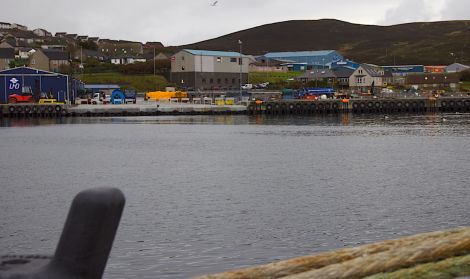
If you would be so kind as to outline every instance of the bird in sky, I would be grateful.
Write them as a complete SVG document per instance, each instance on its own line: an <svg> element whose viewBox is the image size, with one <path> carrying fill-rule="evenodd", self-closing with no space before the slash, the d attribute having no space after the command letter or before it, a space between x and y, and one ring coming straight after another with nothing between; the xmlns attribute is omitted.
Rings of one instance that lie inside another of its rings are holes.
<svg viewBox="0 0 470 279"><path fill-rule="evenodd" d="M218 2L219 1L216 1L212 3L211 6L216 6Z"/></svg>

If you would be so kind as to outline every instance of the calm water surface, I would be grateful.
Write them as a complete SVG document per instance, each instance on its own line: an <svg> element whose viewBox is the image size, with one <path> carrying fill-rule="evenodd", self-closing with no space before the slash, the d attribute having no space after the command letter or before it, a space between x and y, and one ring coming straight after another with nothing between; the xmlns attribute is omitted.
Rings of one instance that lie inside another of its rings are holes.
<svg viewBox="0 0 470 279"><path fill-rule="evenodd" d="M81 118L57 120L2 119L0 127L0 254L53 254L72 198L80 190L98 186L119 187L127 197L127 202L105 275L106 278L183 278L270 262L287 258L429 231L470 225L470 114L434 114L430 115L391 115L387 120L381 116L343 116L276 118L237 116L205 116L106 118Z"/></svg>

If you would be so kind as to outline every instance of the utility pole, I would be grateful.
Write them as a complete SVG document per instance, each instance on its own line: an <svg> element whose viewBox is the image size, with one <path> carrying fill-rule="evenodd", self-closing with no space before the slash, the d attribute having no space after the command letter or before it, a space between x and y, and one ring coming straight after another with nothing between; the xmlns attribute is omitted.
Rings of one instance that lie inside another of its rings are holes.
<svg viewBox="0 0 470 279"><path fill-rule="evenodd" d="M243 64L242 55L242 41L240 40L238 40L239 47L240 53L240 62L239 60L240 68L240 78L239 82L240 98L240 104L242 101L242 68Z"/></svg>

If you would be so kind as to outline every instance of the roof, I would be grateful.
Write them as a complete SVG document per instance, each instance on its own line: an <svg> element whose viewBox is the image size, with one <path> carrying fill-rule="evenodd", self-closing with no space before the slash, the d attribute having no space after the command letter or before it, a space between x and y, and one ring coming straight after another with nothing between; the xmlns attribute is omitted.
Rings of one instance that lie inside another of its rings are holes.
<svg viewBox="0 0 470 279"><path fill-rule="evenodd" d="M372 77L379 77L384 76L384 72L382 68L378 66L369 64L361 64L360 68L361 67Z"/></svg>
<svg viewBox="0 0 470 279"><path fill-rule="evenodd" d="M348 67L337 67L339 68L335 68L333 71L335 74L337 78L349 78L352 74L356 70Z"/></svg>
<svg viewBox="0 0 470 279"><path fill-rule="evenodd" d="M43 52L50 60L69 60L69 54L70 53L59 50L47 49L40 49L39 51Z"/></svg>
<svg viewBox="0 0 470 279"><path fill-rule="evenodd" d="M441 84L458 83L459 79L458 75L454 74L433 73L430 73L426 74L411 74L406 77L406 84Z"/></svg>
<svg viewBox="0 0 470 279"><path fill-rule="evenodd" d="M65 76L67 75L40 70L28 67L22 66L23 67L18 67L1 71L0 70L0 75L48 75L61 76Z"/></svg>
<svg viewBox="0 0 470 279"><path fill-rule="evenodd" d="M328 69L315 69L313 70L308 70L303 74L297 77L296 79L309 78L335 78L336 76L334 72L332 70Z"/></svg>
<svg viewBox="0 0 470 279"><path fill-rule="evenodd" d="M12 48L0 48L0 58L14 59L15 57L15 50Z"/></svg>
<svg viewBox="0 0 470 279"><path fill-rule="evenodd" d="M183 49L183 51L185 51L191 54L195 55L208 56L227 57L237 57L241 56L241 54L237 52L216 51L203 50L199 50Z"/></svg>
<svg viewBox="0 0 470 279"><path fill-rule="evenodd" d="M321 50L319 51L306 51L286 52L271 52L264 55L264 56L269 58L284 57L294 57L313 56L325 56L335 52L335 50Z"/></svg>

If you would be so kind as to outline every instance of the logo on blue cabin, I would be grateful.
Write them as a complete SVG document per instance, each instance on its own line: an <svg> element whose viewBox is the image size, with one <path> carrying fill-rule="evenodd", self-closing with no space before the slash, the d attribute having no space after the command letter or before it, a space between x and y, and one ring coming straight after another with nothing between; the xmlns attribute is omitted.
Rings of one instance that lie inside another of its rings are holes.
<svg viewBox="0 0 470 279"><path fill-rule="evenodd" d="M21 87L20 86L19 80L14 77L10 79L9 88L11 90L17 90Z"/></svg>

